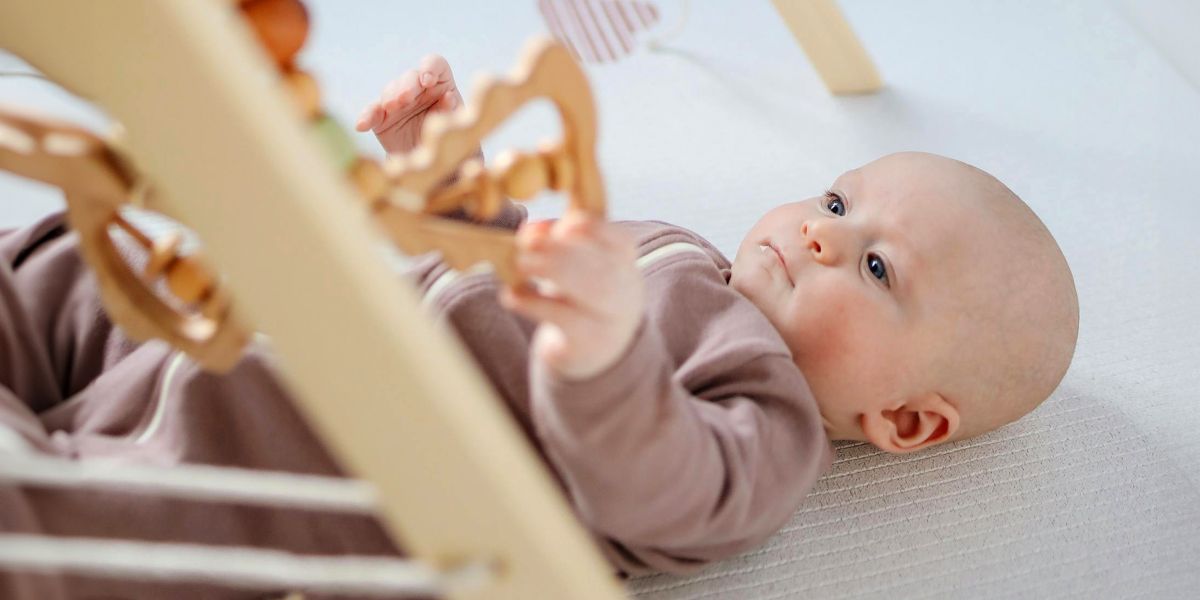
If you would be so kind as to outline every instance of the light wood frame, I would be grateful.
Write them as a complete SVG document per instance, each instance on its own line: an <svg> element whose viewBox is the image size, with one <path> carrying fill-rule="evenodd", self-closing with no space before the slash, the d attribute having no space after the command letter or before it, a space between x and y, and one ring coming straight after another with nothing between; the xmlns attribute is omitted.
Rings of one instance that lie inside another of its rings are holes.
<svg viewBox="0 0 1200 600"><path fill-rule="evenodd" d="M834 0L772 0L773 4L831 93L839 95L869 93L879 90L883 84L879 74L870 57Z"/></svg>
<svg viewBox="0 0 1200 600"><path fill-rule="evenodd" d="M0 43L70 89L99 103L127 127L131 154L154 178L165 205L204 239L213 263L225 274L242 313L271 339L300 409L349 472L373 483L381 493L380 519L416 557L444 567L479 558L494 559L501 565L499 581L475 593L458 593L455 598L613 599L623 597L619 584L524 439L458 344L427 320L411 290L399 284L372 242L378 237L367 212L292 112L278 109L291 100L240 17L226 2L7 0L0 4Z"/></svg>

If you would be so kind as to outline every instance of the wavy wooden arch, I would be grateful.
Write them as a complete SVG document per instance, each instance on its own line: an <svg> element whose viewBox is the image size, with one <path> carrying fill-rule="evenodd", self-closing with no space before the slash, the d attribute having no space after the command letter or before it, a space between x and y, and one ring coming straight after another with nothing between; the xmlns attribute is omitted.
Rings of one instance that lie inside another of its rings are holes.
<svg viewBox="0 0 1200 600"><path fill-rule="evenodd" d="M395 193L424 199L423 206L426 213L439 213L463 206L485 218L494 214L503 196L527 200L546 188L566 192L570 210L580 210L603 218L605 210L604 190L596 159L596 119L594 103L586 77L564 47L546 38L532 41L525 50L521 62L507 80L486 79L477 88L466 108L450 115L433 115L423 126L421 145L408 155L384 165ZM376 203L376 214L393 241L410 255L438 249L448 264L461 270L485 259L493 263L500 278L515 285L513 235L417 214L395 202ZM560 113L564 139L535 153L508 152L500 156L489 171L470 161L460 167L478 147L478 143L522 105L540 97L550 100ZM441 191L435 186L457 172L456 183Z"/></svg>
<svg viewBox="0 0 1200 600"><path fill-rule="evenodd" d="M102 300L112 319L136 340L161 338L187 354L207 369L223 373L235 364L249 335L233 318L228 297L199 255L177 256L177 244L154 244L128 225L120 215L120 208L130 202L139 179L132 167L115 152L106 141L81 128L51 120L33 117L0 106L0 169L59 187L66 194L69 224L80 236L81 253L97 275ZM171 289L183 291L180 301L199 306L196 310L183 312L167 304L144 280L130 271L108 232L112 225L122 226L150 251L152 276L165 276Z"/></svg>

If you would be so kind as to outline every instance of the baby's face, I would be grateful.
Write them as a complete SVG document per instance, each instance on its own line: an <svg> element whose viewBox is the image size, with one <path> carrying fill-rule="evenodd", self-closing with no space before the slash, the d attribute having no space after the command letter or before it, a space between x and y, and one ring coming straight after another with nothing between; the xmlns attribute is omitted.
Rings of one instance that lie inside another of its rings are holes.
<svg viewBox="0 0 1200 600"><path fill-rule="evenodd" d="M953 309L953 294L965 285L978 285L978 278L969 277L971 264L964 258L975 243L986 244L971 225L973 215L959 203L939 201L946 194L970 192L959 188L968 184L942 165L903 155L893 155L841 175L824 195L777 207L766 214L752 229L739 248L733 264L731 284L758 307L777 328L792 351L819 404L826 427L834 439L853 439L862 413L922 391L929 384L944 329L952 325L942 316Z"/></svg>

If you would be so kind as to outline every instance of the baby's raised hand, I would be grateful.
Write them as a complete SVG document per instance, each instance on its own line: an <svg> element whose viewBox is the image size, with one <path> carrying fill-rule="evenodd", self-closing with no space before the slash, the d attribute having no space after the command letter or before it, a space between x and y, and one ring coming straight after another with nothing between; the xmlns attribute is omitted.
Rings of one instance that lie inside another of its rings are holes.
<svg viewBox="0 0 1200 600"><path fill-rule="evenodd" d="M356 124L356 129L361 132L372 130L388 153L406 153L416 146L419 141L422 124L429 112L452 111L463 103L447 61L439 55L429 55L422 60L418 68L410 70L385 86L380 98L365 107Z"/></svg>
<svg viewBox="0 0 1200 600"><path fill-rule="evenodd" d="M525 279L536 278L538 285L503 289L500 302L508 308L540 322L534 337L532 351L536 359L543 361L558 374L569 379L585 379L600 373L617 362L633 340L642 317L644 284L636 263L636 249L633 241L607 222L576 213L569 213L556 223L540 222L525 224L517 233L517 271Z"/></svg>

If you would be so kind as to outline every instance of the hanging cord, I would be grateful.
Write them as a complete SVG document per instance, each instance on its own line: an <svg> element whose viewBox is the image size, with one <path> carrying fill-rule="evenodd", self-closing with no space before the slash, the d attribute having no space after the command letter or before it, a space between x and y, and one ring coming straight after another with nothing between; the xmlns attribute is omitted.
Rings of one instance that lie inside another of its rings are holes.
<svg viewBox="0 0 1200 600"><path fill-rule="evenodd" d="M390 558L299 556L282 551L235 547L213 547L186 544L138 542L104 539L64 538L0 533L0 566L17 569L62 570L98 577L202 582L230 586L279 588L312 592L380 596L438 596L477 589L488 583L494 575L491 565L483 562L473 562L457 568L439 571L417 561Z"/></svg>
<svg viewBox="0 0 1200 600"><path fill-rule="evenodd" d="M672 30L649 40L646 43L647 48L652 51L659 51L664 49L667 43L679 37L685 28L689 14L690 6L690 0L681 0L681 8L680 15L675 25Z"/></svg>
<svg viewBox="0 0 1200 600"><path fill-rule="evenodd" d="M27 71L20 71L0 70L0 77L22 77L38 79L48 82L53 83L51 79L40 73Z"/></svg>

